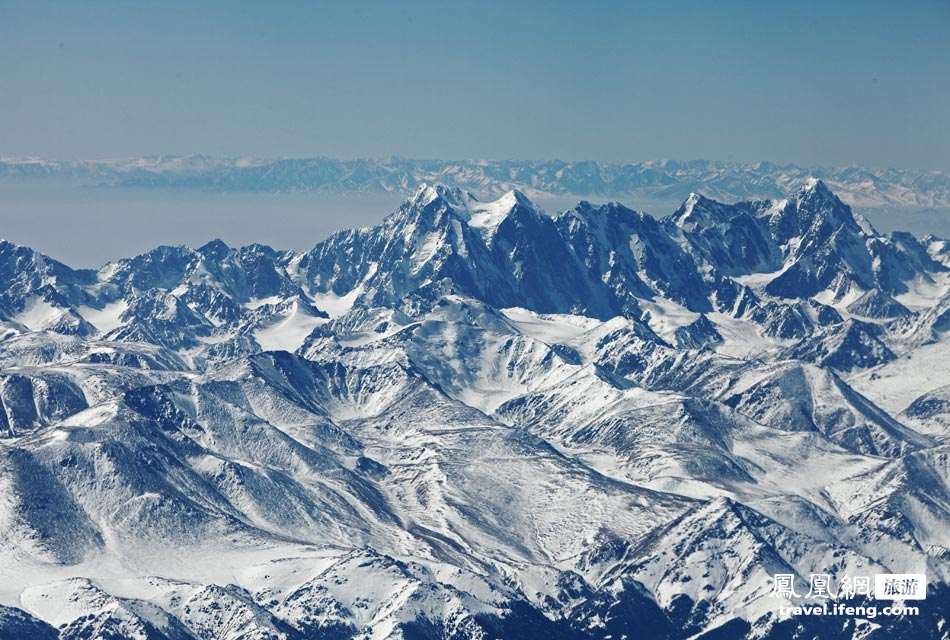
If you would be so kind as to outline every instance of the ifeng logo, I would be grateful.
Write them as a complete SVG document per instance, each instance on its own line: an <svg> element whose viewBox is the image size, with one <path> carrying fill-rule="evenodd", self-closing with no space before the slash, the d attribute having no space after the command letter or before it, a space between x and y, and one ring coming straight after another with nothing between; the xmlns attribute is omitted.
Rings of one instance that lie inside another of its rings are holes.
<svg viewBox="0 0 950 640"><path fill-rule="evenodd" d="M921 600L926 598L926 588L927 582L925 574L877 574L873 576L873 583L870 576L855 576L845 575L836 583L830 574L810 574L807 591L799 592L796 588L796 574L773 574L773 595L789 598L849 600L859 596L872 596L879 600Z"/></svg>
<svg viewBox="0 0 950 640"><path fill-rule="evenodd" d="M919 615L919 607L903 604L904 600L922 600L926 598L926 574L877 574L873 576L845 576L835 582L830 574L810 574L807 592L796 590L796 574L773 574L773 595L789 600L788 605L778 607L780 615L841 616L853 616L872 619L879 615ZM871 598L875 600L899 601L881 608L872 602ZM857 603L849 602L857 597Z"/></svg>

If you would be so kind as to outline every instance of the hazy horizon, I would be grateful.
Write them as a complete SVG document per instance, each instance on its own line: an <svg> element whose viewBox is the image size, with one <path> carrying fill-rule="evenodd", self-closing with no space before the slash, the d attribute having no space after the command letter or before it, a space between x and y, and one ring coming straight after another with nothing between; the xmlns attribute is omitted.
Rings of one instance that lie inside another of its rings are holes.
<svg viewBox="0 0 950 640"><path fill-rule="evenodd" d="M764 159L743 161L709 157L667 157L608 160L591 157L568 158L558 157L415 157L404 154L395 154L372 156L341 157L322 154L304 155L217 155L206 153L149 153L138 155L126 155L75 157L70 158L29 154L5 154L0 149L0 161L31 161L102 164L143 159L174 158L207 158L213 161L244 161L262 164L281 161L301 161L323 159L344 162L377 162L384 163L398 159L415 162L450 163L503 163L507 162L524 163L553 163L562 162L568 164L595 163L614 166L662 163L675 163L686 164L698 162L740 166L771 165L778 167L796 167L804 169L858 168L880 170L935 172L950 174L950 170L933 167L920 167L916 168L862 163L832 164L825 163L809 164Z"/></svg>
<svg viewBox="0 0 950 640"><path fill-rule="evenodd" d="M279 8L247 2L132 4L102 0L86 3L8 1L0 3L0 55L18 62L0 67L0 83L7 97L0 105L0 153L71 160L164 154L277 157L555 158L637 161L653 158L704 158L747 163L767 158L778 164L885 167L950 170L950 4L939 0L916 0L898 5L878 0L860 3L676 3L611 1L582 6L567 2L473 3L282 3Z"/></svg>
<svg viewBox="0 0 950 640"><path fill-rule="evenodd" d="M214 157L379 159L396 158L520 159L636 163L662 158L748 164L763 162L809 168L856 166L950 172L950 4L939 0L914 0L899 6L880 0L858 3L800 3L608 1L585 5L568 2L373 2L354 4L292 1L278 5L223 1L140 4L103 0L79 4L53 0L0 0L0 55L16 64L0 65L0 156L76 161L139 157L205 155ZM218 235L233 243L261 242L283 248L303 249L340 227L373 224L394 208L406 193L347 197L328 194L219 194L190 191L71 190L44 184L0 188L0 236L35 247L67 262L91 266L163 243L199 244ZM635 196L618 198L626 205L660 215L670 214L678 201L650 202ZM900 215L916 231L945 229L947 216Z"/></svg>

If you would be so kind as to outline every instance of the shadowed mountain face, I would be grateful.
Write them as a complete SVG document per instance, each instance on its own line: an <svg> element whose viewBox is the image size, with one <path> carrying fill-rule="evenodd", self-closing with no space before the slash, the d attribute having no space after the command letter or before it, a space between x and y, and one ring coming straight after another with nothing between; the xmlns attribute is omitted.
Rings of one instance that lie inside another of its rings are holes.
<svg viewBox="0 0 950 640"><path fill-rule="evenodd" d="M72 638L579 638L796 637L795 621L782 618L771 575L927 573L937 594L918 619L895 617L884 625L808 620L808 634L885 638L937 626L950 574L950 483L946 389L950 254L940 238L880 233L814 179L784 199L723 204L695 194L662 220L609 202L548 215L518 190L486 203L457 188L423 186L377 227L340 231L303 253L212 241L197 249L167 246L93 270L76 270L22 246L0 245L0 573L0 635Z"/></svg>

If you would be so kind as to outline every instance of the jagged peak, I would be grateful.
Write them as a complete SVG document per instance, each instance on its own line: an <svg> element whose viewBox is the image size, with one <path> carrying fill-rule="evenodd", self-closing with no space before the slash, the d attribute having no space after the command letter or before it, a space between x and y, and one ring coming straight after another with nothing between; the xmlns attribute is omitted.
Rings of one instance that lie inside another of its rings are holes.
<svg viewBox="0 0 950 640"><path fill-rule="evenodd" d="M512 189L505 192L495 200L482 202L473 194L454 187L438 184L422 183L406 201L406 205L427 206L439 199L443 200L451 206L465 210L483 209L489 207L499 208L506 205L512 208L517 205L536 210L541 210L525 193L517 189Z"/></svg>
<svg viewBox="0 0 950 640"><path fill-rule="evenodd" d="M773 221L779 224L788 224L780 220L793 221L792 228L786 229L785 234L791 233L803 236L811 230L823 229L820 234L827 236L832 230L846 227L851 231L857 233L867 232L865 225L861 225L855 217L850 207L841 201L821 179L809 178L781 209L770 209L768 214ZM786 236L783 240L789 240Z"/></svg>
<svg viewBox="0 0 950 640"><path fill-rule="evenodd" d="M638 229L641 225L651 226L659 223L654 217L647 213L630 208L620 202L612 201L601 204L594 204L586 200L582 200L574 208L561 212L553 217L557 220L573 220L581 224L588 225L593 228L598 228L615 224L628 225Z"/></svg>
<svg viewBox="0 0 950 640"><path fill-rule="evenodd" d="M168 245L162 244L142 253L126 258L122 258L117 262L124 263L133 263L148 260L161 259L173 257L193 257L195 250L186 245Z"/></svg>
<svg viewBox="0 0 950 640"><path fill-rule="evenodd" d="M395 224L399 226L406 224L416 224L424 217L434 216L467 221L470 216L470 205L478 201L472 194L453 187L436 184L422 183L404 203L387 217L388 224ZM423 225L429 227L430 222Z"/></svg>
<svg viewBox="0 0 950 640"><path fill-rule="evenodd" d="M676 226L689 230L688 227L702 226L709 221L707 213L717 213L730 207L696 192L691 192L683 203L669 218ZM720 220L713 220L714 223Z"/></svg>
<svg viewBox="0 0 950 640"><path fill-rule="evenodd" d="M797 194L797 200L816 199L835 204L843 204L823 180L813 177L809 177L804 182Z"/></svg>
<svg viewBox="0 0 950 640"><path fill-rule="evenodd" d="M690 193L684 202L682 206L685 207L691 207L704 200L708 200L702 194L695 192L690 192Z"/></svg>
<svg viewBox="0 0 950 640"><path fill-rule="evenodd" d="M450 187L438 184L433 185L423 182L406 202L406 205L425 207L440 199L450 205L459 206L464 206L467 200L474 197L455 187Z"/></svg>
<svg viewBox="0 0 950 640"><path fill-rule="evenodd" d="M465 203L465 215L469 226L479 230L487 239L493 237L499 226L515 211L526 212L530 215L537 216L545 215L543 210L519 190L509 190L492 202L480 202L472 196Z"/></svg>
<svg viewBox="0 0 950 640"><path fill-rule="evenodd" d="M830 193L830 190L825 182L821 179L810 175L803 183L802 189L805 191L821 191Z"/></svg>
<svg viewBox="0 0 950 640"><path fill-rule="evenodd" d="M567 211L566 213L578 215L579 214L596 213L608 211L622 211L636 213L639 217L640 212L636 211L617 201L611 201L601 204L594 204L587 200L581 200L574 208Z"/></svg>
<svg viewBox="0 0 950 640"><path fill-rule="evenodd" d="M485 203L478 203L470 208L474 210L490 208L497 210L507 210L509 213L519 207L538 214L543 214L542 208L535 203L526 195L521 191L516 189L512 189L503 194L493 202Z"/></svg>
<svg viewBox="0 0 950 640"><path fill-rule="evenodd" d="M218 238L215 238L198 248L197 252L205 256L215 259L221 259L229 253L231 249L225 242Z"/></svg>
<svg viewBox="0 0 950 640"><path fill-rule="evenodd" d="M504 193L496 202L511 202L514 204L525 206L533 208L538 208L533 201L531 201L521 190L513 189Z"/></svg>
<svg viewBox="0 0 950 640"><path fill-rule="evenodd" d="M387 224L399 226L422 224L422 229L440 228L444 227L454 220L460 222L478 232L485 241L491 241L500 225L514 213L531 217L540 217L546 215L543 210L521 191L514 189L507 191L494 200L483 202L471 193L458 188L434 184L423 183L395 212L389 216Z"/></svg>
<svg viewBox="0 0 950 640"><path fill-rule="evenodd" d="M460 190L423 182L402 204L386 217L384 225L388 226L414 228L421 223L423 228L428 228L442 218L466 218L465 207L460 204L464 198Z"/></svg>
<svg viewBox="0 0 950 640"><path fill-rule="evenodd" d="M673 216L678 218L683 216L687 216L692 213L696 206L705 202L711 202L708 198L696 192L691 192L681 206L675 215ZM681 213L681 215L676 215Z"/></svg>

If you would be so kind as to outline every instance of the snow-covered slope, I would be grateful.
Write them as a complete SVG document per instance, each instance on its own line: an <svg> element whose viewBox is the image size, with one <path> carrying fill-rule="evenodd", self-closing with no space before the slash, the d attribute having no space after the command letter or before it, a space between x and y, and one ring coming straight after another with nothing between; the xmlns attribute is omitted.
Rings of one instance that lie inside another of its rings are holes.
<svg viewBox="0 0 950 640"><path fill-rule="evenodd" d="M942 372L950 271L943 241L877 233L818 180L773 200L723 204L695 194L662 220L615 204L588 204L549 216L518 190L486 202L456 188L421 185L381 226L338 232L302 254L252 246L163 247L92 270L75 270L22 246L0 245L0 546L0 637L155 638L685 638L711 631L725 638L789 636L771 592L770 576L881 569L928 573L938 594L950 579L950 471L947 448L950 402ZM167 160L108 170L180 178L221 165ZM838 638L919 632L922 622L898 617L886 625L834 628Z"/></svg>

